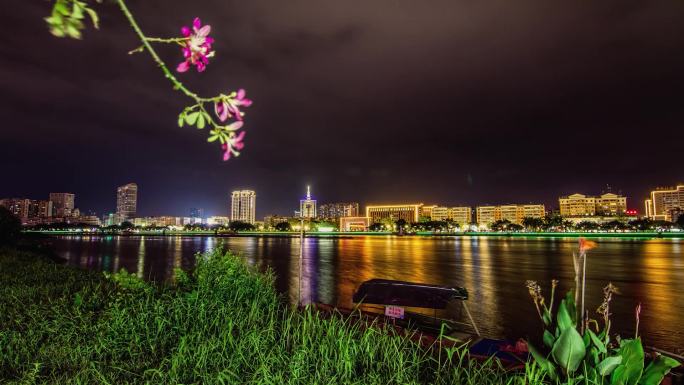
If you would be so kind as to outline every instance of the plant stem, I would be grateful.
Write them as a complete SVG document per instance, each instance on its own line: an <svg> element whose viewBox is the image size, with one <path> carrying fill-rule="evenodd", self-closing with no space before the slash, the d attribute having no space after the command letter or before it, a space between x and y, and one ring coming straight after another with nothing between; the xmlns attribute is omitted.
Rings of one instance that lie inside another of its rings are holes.
<svg viewBox="0 0 684 385"><path fill-rule="evenodd" d="M143 44L143 45L164 73L166 78L170 80L173 84L175 89L179 90L189 97L193 99L198 103L214 101L212 99L206 98L202 98L188 89L179 81L176 78L159 56L150 43L150 41L158 41L164 39L152 38L147 38L141 30L130 11L123 0L117 0L118 5Z"/></svg>

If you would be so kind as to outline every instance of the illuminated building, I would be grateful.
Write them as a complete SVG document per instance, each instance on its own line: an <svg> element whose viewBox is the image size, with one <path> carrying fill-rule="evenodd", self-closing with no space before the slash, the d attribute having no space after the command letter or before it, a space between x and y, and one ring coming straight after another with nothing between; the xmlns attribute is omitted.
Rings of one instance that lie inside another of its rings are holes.
<svg viewBox="0 0 684 385"><path fill-rule="evenodd" d="M627 197L611 193L605 193L600 196L596 197L587 196L583 194L573 194L566 197L559 197L560 215L564 217L570 217L605 216L619 216L624 215L627 210Z"/></svg>
<svg viewBox="0 0 684 385"><path fill-rule="evenodd" d="M368 217L339 217L340 224L339 229L343 232L363 231L367 231L370 224L371 219Z"/></svg>
<svg viewBox="0 0 684 385"><path fill-rule="evenodd" d="M207 218L207 225L212 226L228 226L230 221L230 217L220 216L212 216Z"/></svg>
<svg viewBox="0 0 684 385"><path fill-rule="evenodd" d="M264 227L267 229L274 229L277 224L281 223L288 222L290 218L276 215L271 215L264 217Z"/></svg>
<svg viewBox="0 0 684 385"><path fill-rule="evenodd" d="M564 197L559 198L560 215L564 217L571 217L592 216L596 214L596 198L577 193Z"/></svg>
<svg viewBox="0 0 684 385"><path fill-rule="evenodd" d="M124 185L117 188L117 206L116 213L120 221L124 222L135 217L137 212L137 200L138 186L134 183L131 183Z"/></svg>
<svg viewBox="0 0 684 385"><path fill-rule="evenodd" d="M520 225L524 218L536 218L540 219L545 217L545 206L541 204L512 204L510 205L488 206L478 206L476 209L476 220L479 226L487 226L499 220L506 220L512 223Z"/></svg>
<svg viewBox="0 0 684 385"><path fill-rule="evenodd" d="M191 208L190 211L190 217L195 218L203 218L204 216L204 210L201 208Z"/></svg>
<svg viewBox="0 0 684 385"><path fill-rule="evenodd" d="M73 193L49 193L49 200L53 202L54 215L58 217L67 217L71 216L74 208L75 196Z"/></svg>
<svg viewBox="0 0 684 385"><path fill-rule="evenodd" d="M620 196L616 194L610 193L606 193L596 198L596 214L604 216L615 216L624 215L627 210L627 198L624 196Z"/></svg>
<svg viewBox="0 0 684 385"><path fill-rule="evenodd" d="M311 198L310 190L310 186L307 186L307 194L305 199L300 200L300 208L299 213L300 217L305 218L316 218L317 212L316 200Z"/></svg>
<svg viewBox="0 0 684 385"><path fill-rule="evenodd" d="M254 224L255 222L255 209L256 193L252 190L237 190L232 192L231 201L231 221L239 221Z"/></svg>
<svg viewBox="0 0 684 385"><path fill-rule="evenodd" d="M4 207L9 210L12 214L22 220L26 220L29 216L30 200L28 199L11 198L8 198L0 200L0 206Z"/></svg>
<svg viewBox="0 0 684 385"><path fill-rule="evenodd" d="M353 202L341 202L339 203L331 203L323 204L318 207L318 217L322 219L333 220L337 220L342 217L357 217L359 214L359 203Z"/></svg>
<svg viewBox="0 0 684 385"><path fill-rule="evenodd" d="M371 223L378 223L384 220L396 221L402 219L409 223L413 223L418 222L422 204L400 204L396 205L371 205L366 207L366 217L370 218Z"/></svg>
<svg viewBox="0 0 684 385"><path fill-rule="evenodd" d="M432 217L433 213L433 209L437 207L436 205L424 205L420 207L419 219L421 218L425 220L434 220Z"/></svg>
<svg viewBox="0 0 684 385"><path fill-rule="evenodd" d="M486 226L497 221L497 206L476 206L476 222L481 226Z"/></svg>
<svg viewBox="0 0 684 385"><path fill-rule="evenodd" d="M678 210L684 209L684 185L679 185L674 188L659 188L651 192L650 199L645 200L645 212L647 217L654 220L660 220L673 221L673 214L678 213Z"/></svg>
<svg viewBox="0 0 684 385"><path fill-rule="evenodd" d="M432 216L431 217L433 221L446 221L448 220L458 224L462 227L471 223L472 217L472 212L471 207L438 207L440 206L432 208Z"/></svg>

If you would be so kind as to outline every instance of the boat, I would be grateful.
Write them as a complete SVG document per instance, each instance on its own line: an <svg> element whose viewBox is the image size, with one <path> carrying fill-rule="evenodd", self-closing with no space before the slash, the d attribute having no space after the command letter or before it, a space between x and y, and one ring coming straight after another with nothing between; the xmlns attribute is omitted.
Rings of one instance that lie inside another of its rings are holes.
<svg viewBox="0 0 684 385"><path fill-rule="evenodd" d="M442 346L467 345L472 358L484 360L496 355L504 365L510 368L522 367L529 357L525 342L486 338L482 336L466 302L470 298L466 288L384 279L371 279L360 284L353 296L354 309L341 309L326 305L316 304L319 310L329 311L333 310L347 316L360 316L385 324L389 324L400 330L410 331L416 341L426 346L430 346L437 342ZM444 317L450 315L459 315L461 310L465 317ZM460 318L467 318L465 323ZM432 315L428 314L431 309Z"/></svg>

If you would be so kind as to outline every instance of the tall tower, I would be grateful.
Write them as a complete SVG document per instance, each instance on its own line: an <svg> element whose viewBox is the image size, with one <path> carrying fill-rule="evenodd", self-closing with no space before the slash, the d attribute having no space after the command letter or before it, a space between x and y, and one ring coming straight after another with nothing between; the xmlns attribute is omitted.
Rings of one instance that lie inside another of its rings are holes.
<svg viewBox="0 0 684 385"><path fill-rule="evenodd" d="M254 224L255 222L255 205L256 195L255 191L249 190L237 190L232 192L231 201L231 221L239 221Z"/></svg>
<svg viewBox="0 0 684 385"><path fill-rule="evenodd" d="M137 212L137 198L138 186L134 183L130 183L117 187L117 208L116 213L119 221L126 221L135 217Z"/></svg>
<svg viewBox="0 0 684 385"><path fill-rule="evenodd" d="M307 186L307 192L306 199L300 200L300 216L304 218L316 218L317 214L316 210L317 206L316 200L311 198L310 190L310 186Z"/></svg>

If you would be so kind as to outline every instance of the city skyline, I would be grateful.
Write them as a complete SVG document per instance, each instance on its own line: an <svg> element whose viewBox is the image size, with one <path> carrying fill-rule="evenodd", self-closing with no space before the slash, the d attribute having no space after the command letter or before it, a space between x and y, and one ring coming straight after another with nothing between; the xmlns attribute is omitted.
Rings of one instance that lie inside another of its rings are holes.
<svg viewBox="0 0 684 385"><path fill-rule="evenodd" d="M216 146L194 130L177 127L176 118L183 106L181 97L170 93L165 79L151 76L148 59L125 53L138 46L136 38L114 7L102 7L102 29L86 31L82 41L53 38L44 27L48 4L18 1L5 26L14 33L2 38L0 62L4 69L0 86L4 149L0 155L7 182L0 185L0 196L43 196L52 190L77 192L80 207L101 213L115 210L104 198L116 186L134 180L146 189L139 202L142 215L177 212L200 205L210 213L222 212L225 194L241 184L260 192L259 214L290 213L304 186L310 183L320 201L396 202L422 201L455 204L539 202L551 207L557 197L575 191L598 195L607 183L636 203L645 199L651 188L684 182L680 164L684 114L679 105L680 90L684 84L684 25L671 16L684 12L682 2L615 4L610 13L599 3L564 3L550 10L540 1L469 6L456 2L418 8L406 0L397 1L388 9L371 2L349 7L316 3L279 4L243 4L244 23L223 22L235 18L230 5L213 0L190 4L150 1L131 5L141 23L161 36L174 35L191 12L212 26L218 53L230 46L230 55L218 55L203 76L188 72L181 79L204 93L245 87L253 101L246 124L245 148L241 156L224 163ZM165 60L177 59L177 50L159 50ZM60 171L37 174L58 159ZM162 4L173 18L155 17Z"/></svg>
<svg viewBox="0 0 684 385"><path fill-rule="evenodd" d="M356 201L360 206L359 210L368 206L403 204L407 202L429 202L425 204L427 208L431 204L435 207L449 207L468 206L474 208L482 206L531 205L540 204L546 207L546 212L558 211L562 213L563 205L559 200L566 199L574 195L585 196L589 199L600 201L600 196L609 195L615 195L623 200L620 207L626 211L635 211L640 215L648 215L643 203L649 199L655 190L681 189L684 183L670 185L662 185L651 187L645 199L634 199L622 194L617 194L609 187L596 194L579 191L567 192L552 198L536 201L530 200L519 202L515 202L500 200L467 202L454 198L446 202L436 202L423 199L402 202L387 199L369 202ZM170 216L188 217L188 213L196 209L203 213L202 217L217 216L225 216L230 217L232 213L231 204L225 205L225 199L217 210L205 209L203 205L191 202L188 207L175 207L168 211L152 212L144 208L132 216L142 217L155 216ZM321 200L312 199L310 193L310 185L307 185L307 197L303 199L298 199L299 205L292 205L281 212L267 211L263 209L254 208L254 218L262 218L269 215L283 216L287 217L297 216L303 202L309 199L323 206L332 205L349 204L353 199L342 199L338 201L325 199ZM84 213L95 214L101 218L117 213L118 200L113 210L96 211L86 206ZM140 199L137 194L138 185L134 182L117 187L117 196L121 189L127 186L133 186L135 190L134 196L133 211L138 209L137 201ZM67 195L71 198L70 209L74 209L73 204L73 195L78 195L81 202L80 193L50 193L49 196ZM18 199L41 200L31 196L4 196L0 195L0 199ZM56 217L59 203L54 208ZM260 193L260 206L262 203L262 193ZM240 190L231 189L233 193ZM80 203L78 208L84 208ZM257 192L251 188L250 192ZM268 196L273 194L264 193ZM547 204L542 202L552 202ZM282 202L278 203L284 206Z"/></svg>

